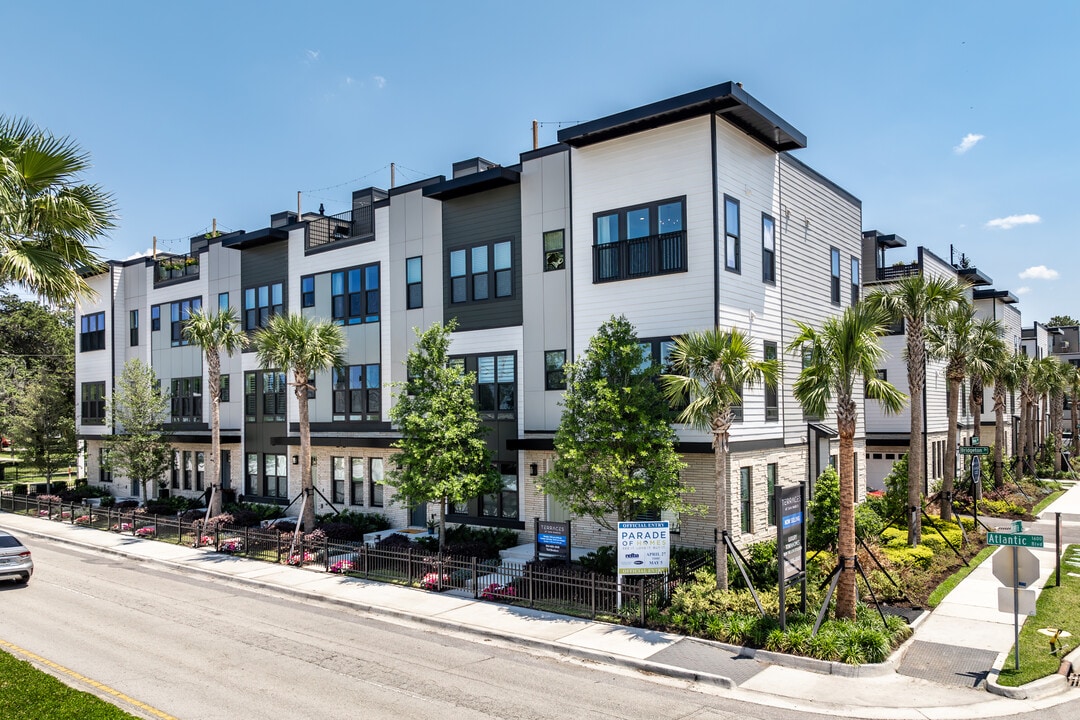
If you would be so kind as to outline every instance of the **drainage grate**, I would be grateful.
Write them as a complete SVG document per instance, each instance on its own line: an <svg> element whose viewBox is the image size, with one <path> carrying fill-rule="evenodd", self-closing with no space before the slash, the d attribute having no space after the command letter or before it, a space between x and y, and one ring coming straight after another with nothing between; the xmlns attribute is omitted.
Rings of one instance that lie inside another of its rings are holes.
<svg viewBox="0 0 1080 720"><path fill-rule="evenodd" d="M977 688L983 684L997 657L997 653L993 651L972 649L922 641L914 641L904 657L897 671L901 674L955 686Z"/></svg>

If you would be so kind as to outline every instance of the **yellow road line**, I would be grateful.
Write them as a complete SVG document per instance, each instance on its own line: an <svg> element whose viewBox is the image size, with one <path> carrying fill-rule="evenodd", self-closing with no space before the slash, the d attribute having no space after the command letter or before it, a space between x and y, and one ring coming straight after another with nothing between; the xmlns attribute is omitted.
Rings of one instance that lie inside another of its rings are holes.
<svg viewBox="0 0 1080 720"><path fill-rule="evenodd" d="M163 720L178 720L177 718L133 698L121 692L60 665L4 640L0 640L0 646L14 654L28 658L53 670L92 687L101 692L105 693Z"/></svg>

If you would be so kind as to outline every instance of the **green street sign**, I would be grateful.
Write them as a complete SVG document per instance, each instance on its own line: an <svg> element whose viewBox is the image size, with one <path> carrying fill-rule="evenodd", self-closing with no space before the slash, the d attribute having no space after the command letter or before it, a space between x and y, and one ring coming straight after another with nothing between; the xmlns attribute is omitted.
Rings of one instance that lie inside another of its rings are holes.
<svg viewBox="0 0 1080 720"><path fill-rule="evenodd" d="M1024 547L1041 548L1044 546L1044 539L1042 535L1011 533L989 532L987 535L987 545L994 545Z"/></svg>
<svg viewBox="0 0 1080 720"><path fill-rule="evenodd" d="M959 455L989 455L991 447L987 446L961 446L959 449Z"/></svg>
<svg viewBox="0 0 1080 720"><path fill-rule="evenodd" d="M980 437L978 436L971 436L969 444L972 446L976 446L980 445Z"/></svg>

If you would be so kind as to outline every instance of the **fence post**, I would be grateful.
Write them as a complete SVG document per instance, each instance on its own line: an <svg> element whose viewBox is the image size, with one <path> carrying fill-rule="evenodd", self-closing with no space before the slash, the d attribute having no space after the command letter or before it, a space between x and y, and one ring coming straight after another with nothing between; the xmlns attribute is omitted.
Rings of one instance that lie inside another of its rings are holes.
<svg viewBox="0 0 1080 720"><path fill-rule="evenodd" d="M596 575L595 571L590 571L590 603L591 617L595 619L596 611Z"/></svg>
<svg viewBox="0 0 1080 720"><path fill-rule="evenodd" d="M534 602L533 569L529 564L525 564L525 569L527 584L527 593L530 607L534 606Z"/></svg>
<svg viewBox="0 0 1080 720"><path fill-rule="evenodd" d="M410 585L414 582L413 571L413 550L411 546L407 550L407 580Z"/></svg>
<svg viewBox="0 0 1080 720"><path fill-rule="evenodd" d="M368 567L368 547L365 543L360 549L363 560L362 566L363 570L363 576L367 579L369 574Z"/></svg>
<svg viewBox="0 0 1080 720"><path fill-rule="evenodd" d="M471 567L472 583L474 591L474 599L479 598L479 589L478 585L479 581L478 572L478 561L475 555L471 559Z"/></svg>
<svg viewBox="0 0 1080 720"><path fill-rule="evenodd" d="M324 538L324 559L325 571L329 573L330 565L329 540L330 538Z"/></svg>
<svg viewBox="0 0 1080 720"><path fill-rule="evenodd" d="M645 600L646 594L644 581L639 586L639 616L642 627L645 625L646 615L646 609Z"/></svg>

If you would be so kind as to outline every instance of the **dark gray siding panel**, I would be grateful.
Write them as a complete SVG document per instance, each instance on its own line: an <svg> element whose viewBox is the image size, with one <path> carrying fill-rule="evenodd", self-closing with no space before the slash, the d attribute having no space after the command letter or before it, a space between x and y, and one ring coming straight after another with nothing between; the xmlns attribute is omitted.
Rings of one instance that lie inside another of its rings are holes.
<svg viewBox="0 0 1080 720"><path fill-rule="evenodd" d="M288 311L287 301L288 297L288 245L286 241L256 247L244 249L242 257L241 270L241 293L244 288L280 282L284 284L284 292L283 296L286 304L285 310ZM242 309L242 293L238 307Z"/></svg>
<svg viewBox="0 0 1080 720"><path fill-rule="evenodd" d="M443 203L444 283L445 318L457 318L460 330L469 330L522 325L521 227L520 185L506 187L449 200ZM449 263L450 251L483 243L491 243L508 239L512 241L513 265L513 293L511 297L490 300L476 303L450 303Z"/></svg>

